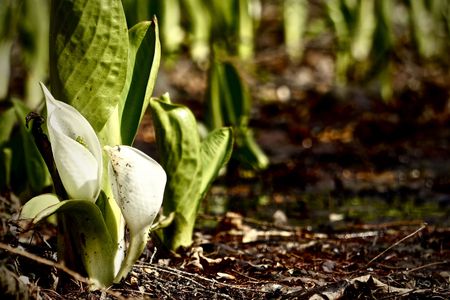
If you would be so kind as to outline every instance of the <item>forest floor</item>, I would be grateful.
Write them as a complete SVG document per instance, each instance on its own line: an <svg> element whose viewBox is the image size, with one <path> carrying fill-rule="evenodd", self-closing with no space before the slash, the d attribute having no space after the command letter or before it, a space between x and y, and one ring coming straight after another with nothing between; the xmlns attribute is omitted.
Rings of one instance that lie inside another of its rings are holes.
<svg viewBox="0 0 450 300"><path fill-rule="evenodd" d="M260 172L250 172L231 163L227 174L216 181L201 208L193 246L174 255L163 250L152 240L126 280L106 290L93 292L88 290L85 280L56 263L55 227L43 225L30 232L23 232L15 219L20 209L20 201L13 195L1 195L0 200L0 289L3 293L2 299L250 299L450 299L450 101L450 75L445 67L433 65L418 65L413 56L398 55L395 60L394 99L387 103L382 101L375 85L348 84L344 87L334 86L333 59L328 51L312 47L306 49L303 60L297 64L290 62L279 45L277 32L268 32L259 43L255 67L242 70L249 85L254 102L250 123L258 142L272 161L268 169ZM159 74L156 95L169 91L174 102L187 104L202 121L206 73L187 59L181 57L176 64L162 69ZM152 124L148 113L142 122L136 145L156 157Z"/></svg>

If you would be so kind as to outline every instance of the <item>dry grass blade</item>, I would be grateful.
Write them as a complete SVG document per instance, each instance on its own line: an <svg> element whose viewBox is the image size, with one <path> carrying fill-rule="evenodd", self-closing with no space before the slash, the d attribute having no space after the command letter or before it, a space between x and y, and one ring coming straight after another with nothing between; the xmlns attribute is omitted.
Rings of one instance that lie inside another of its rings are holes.
<svg viewBox="0 0 450 300"><path fill-rule="evenodd" d="M412 237L418 233L423 230L427 227L427 224L425 222L421 227L412 233L403 238L396 242L392 245L383 251L368 262L366 266L368 266L382 256L387 252L393 248L400 244L404 241Z"/></svg>

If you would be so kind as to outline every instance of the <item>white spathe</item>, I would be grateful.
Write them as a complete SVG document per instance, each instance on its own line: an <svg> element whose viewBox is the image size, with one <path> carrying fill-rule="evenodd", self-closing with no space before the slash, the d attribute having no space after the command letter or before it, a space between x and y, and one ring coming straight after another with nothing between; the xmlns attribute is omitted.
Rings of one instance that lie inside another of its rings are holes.
<svg viewBox="0 0 450 300"><path fill-rule="evenodd" d="M153 222L161 206L164 194L164 190L167 178L165 171L157 162L142 152L134 148L127 146L105 146L104 149L107 153L110 159L108 166L108 172L114 197L118 204L129 230L130 236L129 246L125 257L114 281L118 282L128 274L137 259L145 248L148 238L148 233Z"/></svg>
<svg viewBox="0 0 450 300"><path fill-rule="evenodd" d="M100 144L95 132L87 120L73 107L61 101L55 99L44 85L40 83L46 99L47 115L47 124L48 132L55 164L65 189L70 199L81 199L95 202L100 192L103 167L102 162L102 152Z"/></svg>
<svg viewBox="0 0 450 300"><path fill-rule="evenodd" d="M113 194L121 210L130 231L130 237L148 227L150 227L159 211L163 200L164 190L167 178L164 169L154 160L139 150L129 146L105 146L104 149L110 157L110 161L108 167Z"/></svg>

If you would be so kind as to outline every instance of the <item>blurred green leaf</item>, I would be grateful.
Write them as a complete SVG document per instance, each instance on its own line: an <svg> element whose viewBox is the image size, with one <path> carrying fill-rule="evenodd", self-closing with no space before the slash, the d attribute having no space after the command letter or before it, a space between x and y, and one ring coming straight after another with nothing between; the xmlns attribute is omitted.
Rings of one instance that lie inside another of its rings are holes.
<svg viewBox="0 0 450 300"><path fill-rule="evenodd" d="M244 61L246 61L253 57L254 47L254 28L255 22L251 13L251 0L238 0L238 9L239 13L238 18L238 31L239 35L238 50L239 57Z"/></svg>
<svg viewBox="0 0 450 300"><path fill-rule="evenodd" d="M12 151L10 148L4 147L0 147L0 192L4 192L8 191L11 187L11 176L12 156Z"/></svg>
<svg viewBox="0 0 450 300"><path fill-rule="evenodd" d="M179 50L185 34L181 26L182 16L182 12L179 0L165 0L161 1L162 9L160 20L161 20L161 39L163 43L163 48L167 53L172 53Z"/></svg>
<svg viewBox="0 0 450 300"><path fill-rule="evenodd" d="M442 35L441 21L440 17L443 7L439 7L442 2L438 0L432 2L437 9L433 10L433 7L429 1L419 0L409 0L410 10L410 17L413 35L418 48L419 54L424 58L431 58L441 53L443 45L441 37Z"/></svg>
<svg viewBox="0 0 450 300"><path fill-rule="evenodd" d="M244 166L249 167L256 170L263 170L267 168L270 162L267 156L262 150L257 143L254 138L253 132L248 128L241 128L237 127L235 131L235 136L237 149L234 153L238 161L242 162Z"/></svg>
<svg viewBox="0 0 450 300"><path fill-rule="evenodd" d="M10 53L12 45L12 41L1 41L1 38L0 41L0 101L4 100L6 97L8 93L10 77Z"/></svg>
<svg viewBox="0 0 450 300"><path fill-rule="evenodd" d="M215 61L211 68L209 76L209 83L206 102L206 121L210 130L224 126L232 126L234 129L236 150L232 155L246 166L258 170L267 168L269 161L267 157L255 141L252 133L248 126L251 105L249 92L241 78L235 66L228 62L223 62Z"/></svg>
<svg viewBox="0 0 450 300"><path fill-rule="evenodd" d="M21 6L21 18L18 24L20 28L19 35L23 60L27 70L25 81L25 95L24 99L26 106L32 109L37 108L42 99L42 95L40 87L38 83L46 80L48 75L49 47L49 1L45 0L41 1L29 0L24 0Z"/></svg>
<svg viewBox="0 0 450 300"><path fill-rule="evenodd" d="M365 1L360 1L357 10L355 14L357 17L357 21L353 30L354 33L351 44L351 51L354 58L359 61L366 60L372 48L373 39L373 35L376 27L375 6L375 0L363 0Z"/></svg>
<svg viewBox="0 0 450 300"><path fill-rule="evenodd" d="M294 62L298 62L301 58L303 53L304 43L304 34L306 27L308 16L308 2L305 0L283 0L283 12L284 38L287 52L289 56Z"/></svg>
<svg viewBox="0 0 450 300"><path fill-rule="evenodd" d="M11 107L4 111L0 114L0 120L2 120L1 124L0 125L0 146L9 140L12 131L15 124L16 124L17 118L16 112L14 108L15 107Z"/></svg>
<svg viewBox="0 0 450 300"><path fill-rule="evenodd" d="M209 13L207 8L203 2L198 0L182 0L183 5L186 10L190 23L189 38L190 50L192 58L198 63L202 64L206 62L208 58L210 53L210 49L209 47L212 28L211 25L213 21ZM221 2L227 2L226 0Z"/></svg>

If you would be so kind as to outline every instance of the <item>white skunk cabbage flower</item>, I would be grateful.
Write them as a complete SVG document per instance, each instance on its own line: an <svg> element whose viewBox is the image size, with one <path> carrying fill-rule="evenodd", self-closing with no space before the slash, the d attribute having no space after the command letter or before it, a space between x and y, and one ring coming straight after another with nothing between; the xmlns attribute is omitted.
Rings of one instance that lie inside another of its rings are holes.
<svg viewBox="0 0 450 300"><path fill-rule="evenodd" d="M153 222L161 207L167 178L165 171L157 162L142 152L130 146L103 146L109 158L108 169L109 180L114 198L118 205L130 233L130 241L124 259L119 249L111 249L117 253L114 264L118 267L114 270L115 282L126 276L146 246L149 231ZM70 199L85 200L95 202L101 190L103 165L102 149L98 138L94 130L87 120L73 107L63 102L56 100L42 83L41 84L46 100L48 133L56 166L62 182ZM91 254L90 249L86 249L88 263L95 265L90 259L98 254L95 249ZM97 272L96 267L91 268Z"/></svg>
<svg viewBox="0 0 450 300"><path fill-rule="evenodd" d="M107 153L110 159L108 168L113 194L121 210L130 233L130 242L126 257L119 272L116 277L116 282L126 275L136 260L142 252L148 239L148 232L161 206L163 198L165 185L167 179L165 171L156 161L137 149L127 146L105 146L104 149Z"/></svg>
<svg viewBox="0 0 450 300"><path fill-rule="evenodd" d="M41 86L45 96L47 111L47 125L49 138L55 163L63 185L70 199L88 200L95 202L100 192L103 167L101 146L94 130L87 120L73 107L61 101L55 99L48 90L41 82Z"/></svg>

